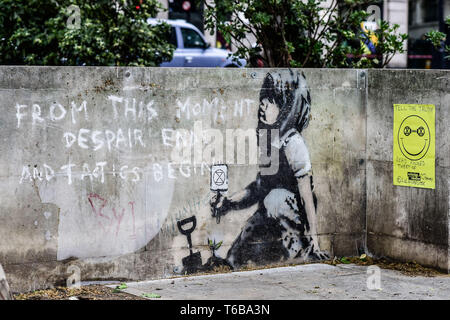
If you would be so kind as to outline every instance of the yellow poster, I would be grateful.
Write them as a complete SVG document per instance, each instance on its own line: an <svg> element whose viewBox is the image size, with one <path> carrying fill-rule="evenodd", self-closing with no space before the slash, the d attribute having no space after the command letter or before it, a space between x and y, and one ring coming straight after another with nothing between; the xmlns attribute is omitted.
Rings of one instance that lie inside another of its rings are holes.
<svg viewBox="0 0 450 320"><path fill-rule="evenodd" d="M435 189L435 105L405 104L394 104L393 153L393 185Z"/></svg>

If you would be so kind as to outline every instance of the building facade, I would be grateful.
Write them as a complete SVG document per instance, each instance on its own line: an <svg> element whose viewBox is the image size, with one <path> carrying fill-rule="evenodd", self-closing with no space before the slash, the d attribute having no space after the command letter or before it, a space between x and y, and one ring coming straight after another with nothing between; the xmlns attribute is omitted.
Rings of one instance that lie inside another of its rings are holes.
<svg viewBox="0 0 450 320"><path fill-rule="evenodd" d="M449 60L445 59L445 53L442 49L434 49L430 42L425 39L425 34L431 30L438 30L446 34L446 44L449 45L450 31L448 26L444 21L446 17L450 15L450 0L410 0L408 11L408 32L409 36L408 47L408 68L445 69L450 68Z"/></svg>

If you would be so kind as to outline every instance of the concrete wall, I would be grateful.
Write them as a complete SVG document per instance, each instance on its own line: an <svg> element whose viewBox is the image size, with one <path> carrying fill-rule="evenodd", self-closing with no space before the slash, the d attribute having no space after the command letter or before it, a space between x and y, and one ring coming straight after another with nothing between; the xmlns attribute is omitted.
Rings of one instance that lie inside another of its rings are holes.
<svg viewBox="0 0 450 320"><path fill-rule="evenodd" d="M449 205L450 175L449 166L450 146L449 142L450 136L449 124L450 114L449 73L445 71L391 70L370 70L369 76L367 114L367 245L370 252L406 261L414 260L425 265L434 266L444 270L448 270L449 229L448 224L450 212ZM436 189L426 189L394 186L392 181L393 159L392 153L393 147L393 105L398 103L407 104L434 104L436 109Z"/></svg>
<svg viewBox="0 0 450 320"><path fill-rule="evenodd" d="M313 176L316 207L307 205L310 198L297 195L304 180L294 178L291 155L284 151L290 166L280 163L281 185L269 186L273 180L258 179L261 169L250 151L257 149L259 93L269 88L263 82L269 71L281 80L292 76L288 70L251 69L191 69L80 67L4 67L0 68L1 135L0 184L0 258L13 291L25 291L57 284L65 284L68 278L75 279L79 270L80 280L158 278L202 270L231 263L236 269L246 264L283 264L333 256L356 255L368 249L375 254L410 259L447 269L449 196L448 145L449 129L443 125L448 116L447 73L396 72L356 70L304 69L304 77L295 71L293 76L299 76L302 101L299 107L310 105L309 126L295 134L296 148L309 153L312 167L307 177ZM437 190L392 187L391 179L392 104L412 101L436 104L437 124ZM218 221L213 217L210 202L216 193L211 191L210 169L213 162L227 164L229 188L224 196L230 199L249 185L263 186L264 194L258 193L245 208L235 208ZM214 144L195 140L199 133L209 132L223 138L223 161L216 150L214 159L206 156ZM191 151L194 159L199 145L204 157L199 161L181 164L173 158L179 151L177 141ZM227 133L238 134L244 131L248 136L248 145L242 150L225 139ZM186 235L180 232L177 222L187 222L183 229L190 228L192 216L196 218L196 227L190 235L193 245L191 258ZM266 231L274 237L280 232L286 242L274 244L253 230ZM401 234L392 230L394 222L404 216L408 229ZM223 243L213 254L208 245L208 239ZM418 82L406 88L406 77L411 77ZM316 226L314 234L307 233L312 224ZM410 246L398 247L397 241L402 241ZM297 214L304 219L292 224ZM306 207L316 212L312 217ZM309 86L310 104L306 92ZM389 90L382 86L389 82Z"/></svg>

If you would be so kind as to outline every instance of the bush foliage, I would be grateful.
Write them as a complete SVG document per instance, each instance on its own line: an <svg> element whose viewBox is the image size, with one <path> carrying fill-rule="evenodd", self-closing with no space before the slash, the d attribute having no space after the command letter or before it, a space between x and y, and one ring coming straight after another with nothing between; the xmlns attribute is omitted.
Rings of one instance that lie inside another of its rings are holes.
<svg viewBox="0 0 450 320"><path fill-rule="evenodd" d="M162 62L171 60L175 47L169 43L170 27L166 24L151 26L146 23L147 18L155 16L161 7L157 0L133 1L119 0L115 1L105 0L30 0L26 1L8 0L1 0L0 5L0 64L13 65L92 65L121 66L157 66Z"/></svg>
<svg viewBox="0 0 450 320"><path fill-rule="evenodd" d="M219 0L207 1L203 0L207 8L206 13L206 27L210 30L217 29L229 43L233 44L237 49L237 55L251 61L254 57L260 55L267 67L381 67L387 65L395 53L404 51L404 45L407 35L398 33L398 25L390 26L387 22L379 20L377 29L368 33L362 31L361 24L372 15L365 10L374 1L362 0L240 0ZM369 59L367 56L367 48L361 44L371 37L378 39L376 50ZM253 38L257 42L256 46L248 40Z"/></svg>

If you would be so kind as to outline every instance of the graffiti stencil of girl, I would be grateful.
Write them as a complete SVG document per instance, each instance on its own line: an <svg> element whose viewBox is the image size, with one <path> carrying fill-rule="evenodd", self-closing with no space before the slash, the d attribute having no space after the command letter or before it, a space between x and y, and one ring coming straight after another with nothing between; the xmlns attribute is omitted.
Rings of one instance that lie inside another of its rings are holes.
<svg viewBox="0 0 450 320"><path fill-rule="evenodd" d="M265 149L280 153L277 173L268 175L264 173L264 167L270 167L273 163L264 165L260 164L260 170L255 180L242 191L229 197L212 198L211 203L213 217L221 216L233 211L248 208L257 203L257 210L248 220L229 250L226 259L234 269L251 262L258 264L272 263L294 258L302 258L306 260L328 259L328 254L320 250L317 237L316 216L316 200L313 190L312 176L310 174L311 166L308 150L301 134L309 122L311 100L304 75L292 70L285 70L280 72L269 72L265 77L259 98L260 104L258 112L259 119L257 131L259 148L261 148L260 132L272 132L275 128L279 133L279 143L272 143L272 147Z"/></svg>

